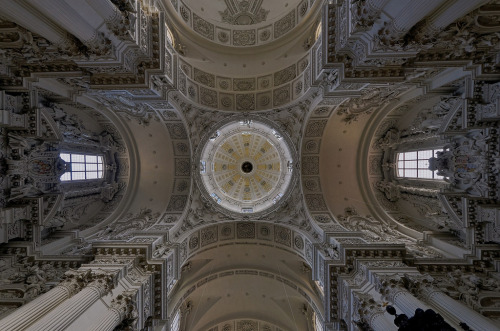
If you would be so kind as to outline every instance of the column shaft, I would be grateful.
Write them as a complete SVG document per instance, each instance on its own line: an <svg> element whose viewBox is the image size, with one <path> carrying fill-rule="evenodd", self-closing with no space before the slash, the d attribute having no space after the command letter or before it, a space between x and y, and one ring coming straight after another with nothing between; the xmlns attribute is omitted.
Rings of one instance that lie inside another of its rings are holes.
<svg viewBox="0 0 500 331"><path fill-rule="evenodd" d="M26 4L18 1L0 0L0 6L2 9L2 13L6 18L30 31L38 34L55 44L59 44L66 40L67 37L65 31L58 27L45 17L39 14L37 15L32 8Z"/></svg>
<svg viewBox="0 0 500 331"><path fill-rule="evenodd" d="M40 296L17 309L6 317L0 320L0 330L9 331L14 331L23 330L31 325L48 313L64 301L70 297L70 291L62 286L57 286L48 292Z"/></svg>
<svg viewBox="0 0 500 331"><path fill-rule="evenodd" d="M422 0L418 1L412 1L406 6L398 13L397 17L394 18L393 23L395 28L402 33L402 32L406 32L413 26L426 16L429 12L430 13L438 7L445 1L442 0Z"/></svg>
<svg viewBox="0 0 500 331"><path fill-rule="evenodd" d="M108 0L86 0L89 5L107 22L110 22L116 20L121 19L122 15L121 13L115 5Z"/></svg>
<svg viewBox="0 0 500 331"><path fill-rule="evenodd" d="M39 10L66 29L83 42L89 42L96 38L97 31L91 26L71 7L63 0L40 1L36 0L25 0L28 1Z"/></svg>
<svg viewBox="0 0 500 331"><path fill-rule="evenodd" d="M94 324L89 330L94 331L111 331L115 329L122 321L123 320L122 316L118 310L113 308L109 308L105 315Z"/></svg>
<svg viewBox="0 0 500 331"><path fill-rule="evenodd" d="M406 290L401 289L399 292L394 295L394 305L398 308L405 314L409 317L413 316L415 314L415 310L418 308L425 310L429 308L428 306L418 299L414 297L411 293Z"/></svg>
<svg viewBox="0 0 500 331"><path fill-rule="evenodd" d="M427 296L429 303L434 306L442 312L442 314L458 325L461 322L465 322L472 330L498 330L500 326L462 303L452 298L440 291L434 291Z"/></svg>
<svg viewBox="0 0 500 331"><path fill-rule="evenodd" d="M392 331L392 330L396 331L397 329L391 317L388 313L380 312L372 317L370 321L370 326L376 331Z"/></svg>
<svg viewBox="0 0 500 331"><path fill-rule="evenodd" d="M488 2L487 0L476 1L464 0L458 0L443 10L438 12L434 14L429 18L428 25L430 30L440 31L459 18L460 18L476 8Z"/></svg>
<svg viewBox="0 0 500 331"><path fill-rule="evenodd" d="M77 294L64 302L29 328L27 329L30 331L47 331L64 330L101 297L101 292L99 288L93 285L89 285L83 289Z"/></svg>
<svg viewBox="0 0 500 331"><path fill-rule="evenodd" d="M368 0L368 2L369 6L378 10L384 9L383 8L389 0Z"/></svg>

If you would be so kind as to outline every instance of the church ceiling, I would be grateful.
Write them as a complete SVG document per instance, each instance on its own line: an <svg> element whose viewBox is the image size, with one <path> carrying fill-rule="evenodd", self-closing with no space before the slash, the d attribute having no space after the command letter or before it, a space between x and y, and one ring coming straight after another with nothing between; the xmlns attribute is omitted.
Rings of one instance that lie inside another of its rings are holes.
<svg viewBox="0 0 500 331"><path fill-rule="evenodd" d="M169 305L185 312L192 309L185 297L200 297L206 283L219 284L210 290L215 309L222 316L218 302L234 303L233 299L218 297L216 289L224 288L226 273L237 276L233 290L245 282L247 275L256 275L272 292L276 283L293 291L294 304L307 303L301 316L303 323L315 313L328 323L352 322L346 302L363 299L353 294L369 282L369 269L386 268L443 274L465 265L463 272L489 272L495 268L500 239L498 133L500 91L498 1L428 1L429 7L415 1L365 0L296 0L290 1L238 0L213 1L175 0L120 0L73 2L0 1L0 128L1 242L23 246L20 255L32 260L57 255L67 260L56 268L77 267L96 255L99 263L119 264L132 256L136 279L155 273L148 286L155 294L148 311L160 320L174 317L161 296L177 295ZM57 179L69 165L59 159L59 151L104 155L106 175L96 183L62 183ZM444 178L441 182L399 176L400 153L429 149L440 151L431 158L415 160ZM197 327L287 329L286 312L278 320L225 316L216 321L203 320ZM282 252L278 265L289 268L285 276L258 256L238 266L231 250L248 245L266 253ZM476 310L497 311L473 296L465 303ZM16 284L23 295L16 303L29 301L28 280ZM277 307L284 302L276 291L267 307ZM219 251L232 263L231 267L216 264ZM17 256L12 270L23 270L22 258ZM176 286L184 274L190 280ZM298 285L305 276L311 283ZM218 270L206 272L214 264Z"/></svg>

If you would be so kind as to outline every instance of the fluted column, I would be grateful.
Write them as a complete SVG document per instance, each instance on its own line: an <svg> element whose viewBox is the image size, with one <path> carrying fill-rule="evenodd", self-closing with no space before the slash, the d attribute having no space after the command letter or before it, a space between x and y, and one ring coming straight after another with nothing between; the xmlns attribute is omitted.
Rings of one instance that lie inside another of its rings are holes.
<svg viewBox="0 0 500 331"><path fill-rule="evenodd" d="M137 290L133 291L127 291L119 295L114 299L113 299L109 308L104 316L95 322L93 326L89 328L89 330L96 331L112 331L121 323L126 319L133 319L134 315L136 312L136 296Z"/></svg>
<svg viewBox="0 0 500 331"><path fill-rule="evenodd" d="M393 300L394 306L400 309L405 314L410 317L414 315L417 308L425 310L430 308L420 300L418 299L405 289L400 288L395 290L396 293L393 296Z"/></svg>
<svg viewBox="0 0 500 331"><path fill-rule="evenodd" d="M377 303L371 295L366 293L353 293L353 315L359 315L357 318L361 319L368 323L373 330L378 331L386 331L397 330L397 329L393 322L391 317L385 310L380 303Z"/></svg>
<svg viewBox="0 0 500 331"><path fill-rule="evenodd" d="M472 330L496 330L500 328L500 325L495 324L494 322L458 301L450 297L432 285L429 285L421 288L422 298L431 305L443 315L458 326L461 322L465 322Z"/></svg>
<svg viewBox="0 0 500 331"><path fill-rule="evenodd" d="M401 37L407 33L410 29L427 15L440 6L445 0L422 0L420 1L411 1L390 21L385 23L384 27L378 31L378 37L381 43L387 45L393 45L401 42Z"/></svg>
<svg viewBox="0 0 500 331"><path fill-rule="evenodd" d="M58 45L68 42L68 37L65 31L60 28L42 15L38 14L28 5L20 1L0 0L0 5L3 16L15 23L27 29L40 35L53 43Z"/></svg>
<svg viewBox="0 0 500 331"><path fill-rule="evenodd" d="M459 18L460 18L476 8L488 2L488 0L475 1L465 0L459 0L454 2L447 7L442 10L435 13L427 20L426 25L426 30L431 31L439 32L440 31Z"/></svg>
<svg viewBox="0 0 500 331"><path fill-rule="evenodd" d="M86 286L78 293L69 299L65 301L26 330L35 331L43 331L64 330L92 305L104 295L112 289L114 277L113 274L99 270L91 275L95 279Z"/></svg>
<svg viewBox="0 0 500 331"><path fill-rule="evenodd" d="M382 331L397 330L397 329L393 321L387 316L388 314L384 312L380 312L375 315L373 315L372 319L369 320L369 325L376 331Z"/></svg>
<svg viewBox="0 0 500 331"><path fill-rule="evenodd" d="M70 297L69 292L61 286L58 286L16 310L0 321L0 329L5 331L10 330L15 331L24 329L49 312L66 299Z"/></svg>
<svg viewBox="0 0 500 331"><path fill-rule="evenodd" d="M18 0L21 1L27 1L43 13L79 39L88 49L87 53L100 56L103 55L109 55L112 49L110 40L106 37L94 27L88 23L86 19L81 16L76 10L63 0L52 0L48 1L30 0Z"/></svg>
<svg viewBox="0 0 500 331"><path fill-rule="evenodd" d="M375 9L379 10L383 9L383 8L389 0L368 0L367 2L368 6L369 6Z"/></svg>
<svg viewBox="0 0 500 331"><path fill-rule="evenodd" d="M421 0L419 1L412 1L399 12L392 22L394 27L397 31L404 32L408 31L412 27L417 23L429 13L430 13L438 7L445 1L441 0Z"/></svg>
<svg viewBox="0 0 500 331"><path fill-rule="evenodd" d="M121 19L122 15L119 9L109 0L86 0L86 1L106 22L110 22L119 19Z"/></svg>
<svg viewBox="0 0 500 331"><path fill-rule="evenodd" d="M130 40L130 32L131 26L130 17L134 15L128 11L123 13L109 0L86 0L89 5L102 17L106 24L109 30L119 37L125 38Z"/></svg>
<svg viewBox="0 0 500 331"><path fill-rule="evenodd" d="M417 308L425 310L430 308L425 303L418 299L411 293L407 289L402 286L401 282L403 278L393 276L397 278L381 277L377 286L378 290L382 295L383 298L388 301L393 303L394 306L400 310L405 314L410 317L414 315Z"/></svg>
<svg viewBox="0 0 500 331"><path fill-rule="evenodd" d="M121 315L117 310L109 308L106 313L105 316L98 320L98 322L92 327L88 330L97 331L109 331L114 330L114 328L120 324L123 319Z"/></svg>
<svg viewBox="0 0 500 331"><path fill-rule="evenodd" d="M373 330L378 331L385 331L398 330L394 323L390 315L383 309L379 307L379 309L372 311L368 312L368 314L365 319Z"/></svg>
<svg viewBox="0 0 500 331"><path fill-rule="evenodd" d="M91 41L96 38L97 31L91 26L74 10L66 2L62 0L41 1L37 0L23 0L28 2L53 20L60 24L61 26L69 31L83 42Z"/></svg>
<svg viewBox="0 0 500 331"><path fill-rule="evenodd" d="M87 272L72 271L65 273L65 280L46 293L17 309L6 317L0 320L0 330L9 331L16 331L25 329L51 311L64 301L69 298L80 290L84 284L85 278L90 274Z"/></svg>

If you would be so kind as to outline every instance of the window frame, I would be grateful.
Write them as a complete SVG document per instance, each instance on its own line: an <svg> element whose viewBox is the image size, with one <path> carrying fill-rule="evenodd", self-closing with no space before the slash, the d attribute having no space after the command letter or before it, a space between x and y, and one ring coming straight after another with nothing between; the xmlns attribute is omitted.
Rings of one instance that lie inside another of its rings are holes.
<svg viewBox="0 0 500 331"><path fill-rule="evenodd" d="M444 151L444 147L429 147L431 148L414 149L416 150L397 151L395 154L395 177L398 179L404 179L424 181L444 181L444 176L436 175L437 170L433 171L429 170L428 167L421 166L420 162L428 161L431 157L436 157L436 152ZM419 171L427 171L431 173L432 177L419 177ZM428 152L432 152L430 157L420 157L418 152ZM407 174L407 170L416 170L416 176L410 176ZM416 157L408 160L406 158L409 153L416 153ZM410 162L415 162L416 166L407 168L406 165ZM402 162L403 167L399 167ZM400 157L403 156L403 159Z"/></svg>
<svg viewBox="0 0 500 331"><path fill-rule="evenodd" d="M170 329L173 331L180 331L181 317L180 307L175 313L173 317L170 325Z"/></svg>
<svg viewBox="0 0 500 331"><path fill-rule="evenodd" d="M70 165L70 169L60 176L61 183L66 183L83 182L104 180L105 176L105 155L97 153L91 153L67 151L60 151L60 158ZM74 166L78 164L78 168ZM69 178L65 175L69 174Z"/></svg>
<svg viewBox="0 0 500 331"><path fill-rule="evenodd" d="M315 312L314 313L313 319L314 323L314 327L315 331L324 331L324 330L320 315Z"/></svg>

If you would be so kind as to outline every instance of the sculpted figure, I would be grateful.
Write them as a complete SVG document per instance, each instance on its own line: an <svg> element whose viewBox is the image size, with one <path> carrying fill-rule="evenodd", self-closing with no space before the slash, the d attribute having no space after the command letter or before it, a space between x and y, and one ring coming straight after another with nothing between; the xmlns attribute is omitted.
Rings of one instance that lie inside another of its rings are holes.
<svg viewBox="0 0 500 331"><path fill-rule="evenodd" d="M452 164L453 156L451 151L439 151L435 153L437 156L429 159L429 170L433 171L437 170L437 175L442 176L449 177L453 177L454 173L451 168Z"/></svg>
<svg viewBox="0 0 500 331"><path fill-rule="evenodd" d="M332 259L337 259L339 258L339 254L336 247L334 245L330 244L324 244L323 247L323 249L327 256Z"/></svg>
<svg viewBox="0 0 500 331"><path fill-rule="evenodd" d="M500 290L500 282L498 279L490 278L486 278L488 279L484 279L480 285L480 288L487 291L492 291L499 292Z"/></svg>
<svg viewBox="0 0 500 331"><path fill-rule="evenodd" d="M154 258L162 258L166 257L170 249L167 245L163 244L159 244L161 245L157 245L155 250L152 255L153 255Z"/></svg>
<svg viewBox="0 0 500 331"><path fill-rule="evenodd" d="M26 181L24 185L19 186L11 188L10 195L8 201L10 201L27 197L34 197L47 193L47 192L40 188L36 187L34 183L30 181Z"/></svg>

